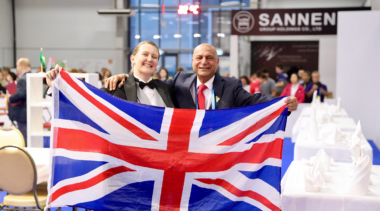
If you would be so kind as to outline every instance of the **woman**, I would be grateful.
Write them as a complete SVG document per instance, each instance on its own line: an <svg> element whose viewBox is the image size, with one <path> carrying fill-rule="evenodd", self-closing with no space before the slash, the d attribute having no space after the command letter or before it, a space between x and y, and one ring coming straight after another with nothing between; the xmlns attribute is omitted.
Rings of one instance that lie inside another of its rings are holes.
<svg viewBox="0 0 380 211"><path fill-rule="evenodd" d="M240 79L242 83L244 89L248 92L250 92L250 82L247 76L244 75L240 77Z"/></svg>
<svg viewBox="0 0 380 211"><path fill-rule="evenodd" d="M130 58L132 64L133 74L128 77L121 88L117 87L114 91L109 91L109 89L102 88L104 91L122 99L134 102L162 107L174 107L174 90L171 84L156 79L152 79L152 75L155 73L160 55L159 54L159 50L156 44L151 41L143 41L136 46ZM59 66L56 66L56 68L48 73L47 74L47 81L49 85L51 85L51 81L55 79L58 72Z"/></svg>
<svg viewBox="0 0 380 211"><path fill-rule="evenodd" d="M1 70L0 72L0 97L4 97L6 92L6 88L7 82L3 72Z"/></svg>
<svg viewBox="0 0 380 211"><path fill-rule="evenodd" d="M297 99L298 103L303 103L305 99L305 91L302 85L299 84L299 78L297 74L298 73L293 73L290 78L290 83L286 86L281 94L281 96L295 96Z"/></svg>
<svg viewBox="0 0 380 211"><path fill-rule="evenodd" d="M167 80L169 77L169 76L168 72L166 68L162 67L159 71L157 75L157 78L163 81Z"/></svg>
<svg viewBox="0 0 380 211"><path fill-rule="evenodd" d="M4 71L0 71L0 86L1 86L5 87L7 84L6 77L3 72Z"/></svg>
<svg viewBox="0 0 380 211"><path fill-rule="evenodd" d="M11 72L9 72L6 77L6 79L8 82L8 84L13 83L15 80L16 82L17 77L15 73Z"/></svg>

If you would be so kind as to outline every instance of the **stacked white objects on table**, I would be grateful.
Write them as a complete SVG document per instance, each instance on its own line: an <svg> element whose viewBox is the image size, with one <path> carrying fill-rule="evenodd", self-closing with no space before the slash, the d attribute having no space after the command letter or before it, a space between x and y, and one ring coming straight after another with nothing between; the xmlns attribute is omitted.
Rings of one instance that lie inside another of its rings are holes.
<svg viewBox="0 0 380 211"><path fill-rule="evenodd" d="M299 117L293 127L292 132L292 141L293 143L297 141L299 132L307 128L307 125L309 125L311 120L312 114L315 110L316 114L316 118L319 124L326 121L330 121L334 123L338 126L341 131L352 132L355 130L356 126L354 119L348 117L348 115L344 108L340 108L340 99L338 99L338 105L330 105L326 103L311 103L310 106L303 109Z"/></svg>
<svg viewBox="0 0 380 211"><path fill-rule="evenodd" d="M37 170L37 184L48 181L50 170L51 172L50 165L50 148L24 148L31 156L33 159L35 163Z"/></svg>
<svg viewBox="0 0 380 211"><path fill-rule="evenodd" d="M282 188L282 210L285 211L367 211L376 211L380 210L380 166L372 166L370 172L369 171L371 181L367 188L366 195L351 195L354 194L359 194L362 190L364 185L357 183L360 187L355 187L355 180L357 176L361 177L360 173L357 175L353 174L353 165L350 163L332 163L329 172L324 172L325 181L318 182L318 176L322 177L319 173L315 180L315 184L319 183L323 185L313 185L318 187L316 191L312 192L307 191L305 187L310 178L304 176L313 168L300 161L293 161L290 166L281 182ZM370 162L368 158L366 162Z"/></svg>
<svg viewBox="0 0 380 211"><path fill-rule="evenodd" d="M327 124L323 127L318 127L316 123L314 123L314 129L312 124L310 124L308 129L301 130L298 136L295 144L294 153L294 160L308 159L316 154L320 149L324 149L328 156L329 156L338 162L351 162L351 150L353 145L355 144L361 147L364 155L368 155L372 163L373 157L373 152L372 148L364 136L361 132L361 128L360 123L358 123L356 131L352 133L350 132L344 132L340 131L338 127L332 123L331 124Z"/></svg>

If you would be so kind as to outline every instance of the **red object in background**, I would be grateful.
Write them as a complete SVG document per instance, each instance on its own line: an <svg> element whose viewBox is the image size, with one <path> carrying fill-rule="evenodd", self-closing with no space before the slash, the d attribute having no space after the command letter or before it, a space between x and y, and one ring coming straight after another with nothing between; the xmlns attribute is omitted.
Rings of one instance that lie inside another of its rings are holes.
<svg viewBox="0 0 380 211"><path fill-rule="evenodd" d="M198 8L199 10L199 5L179 5L178 14L189 14L187 13L199 14Z"/></svg>
<svg viewBox="0 0 380 211"><path fill-rule="evenodd" d="M17 91L17 86L15 82L11 82L13 83L9 83L6 87L6 88L8 91L8 93L12 95L16 93Z"/></svg>

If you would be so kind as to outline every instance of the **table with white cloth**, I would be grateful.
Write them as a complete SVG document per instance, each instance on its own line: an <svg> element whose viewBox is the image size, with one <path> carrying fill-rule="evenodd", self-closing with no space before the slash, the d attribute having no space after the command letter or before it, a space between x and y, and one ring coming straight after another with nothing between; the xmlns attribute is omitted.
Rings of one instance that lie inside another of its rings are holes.
<svg viewBox="0 0 380 211"><path fill-rule="evenodd" d="M352 162L351 154L352 155L350 150L351 142L345 141L342 143L333 145L325 143L323 140L313 140L308 137L308 130L301 130L298 135L294 148L294 160L310 159L313 155L314 157L320 149L324 149L327 155L335 161L338 162ZM373 159L373 149L363 135L362 142L362 146L364 147L364 151L365 155L368 155L372 162ZM347 133L350 134L352 133Z"/></svg>
<svg viewBox="0 0 380 211"><path fill-rule="evenodd" d="M311 119L311 113L312 109L311 107L307 107L302 109L302 111L292 129L292 141L293 143L297 141L297 138L300 131L305 129L308 126ZM350 132L351 132L355 131L356 127L356 123L355 123L354 119L348 117L347 112L343 109L340 110L342 111L337 114L332 115L333 119L333 123L337 124L341 131Z"/></svg>
<svg viewBox="0 0 380 211"><path fill-rule="evenodd" d="M327 182L325 186L323 186L320 192L305 192L305 179L304 174L308 167L302 161L293 161L284 176L281 182L282 202L281 206L283 211L380 211L380 166L372 166L371 175L371 179L373 183L369 185L369 191L367 196L349 195L344 193L350 178L351 163L334 163L331 167L331 172L326 172L326 174L332 180Z"/></svg>
<svg viewBox="0 0 380 211"><path fill-rule="evenodd" d="M50 170L49 159L50 161L50 148L24 148L31 156L33 159L35 163L37 170L37 184L48 181Z"/></svg>

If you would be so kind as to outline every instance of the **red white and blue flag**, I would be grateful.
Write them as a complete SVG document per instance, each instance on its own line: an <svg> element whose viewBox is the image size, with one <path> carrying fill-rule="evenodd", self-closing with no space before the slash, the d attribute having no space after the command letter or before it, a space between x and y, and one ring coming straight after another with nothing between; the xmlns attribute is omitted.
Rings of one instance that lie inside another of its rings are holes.
<svg viewBox="0 0 380 211"><path fill-rule="evenodd" d="M54 113L52 147L52 169L49 181L48 207L76 206L94 210L274 210L280 210L280 187L282 148L288 110L284 98L279 98L269 102L241 108L214 110L197 110L161 108L123 101L71 76L66 71L61 71L54 83Z"/></svg>

